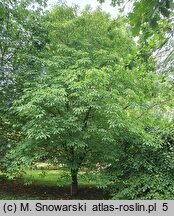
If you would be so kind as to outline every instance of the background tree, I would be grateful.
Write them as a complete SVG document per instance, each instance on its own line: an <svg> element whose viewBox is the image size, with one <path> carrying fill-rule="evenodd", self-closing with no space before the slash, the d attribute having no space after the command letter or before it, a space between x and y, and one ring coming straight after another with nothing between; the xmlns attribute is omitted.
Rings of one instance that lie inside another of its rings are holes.
<svg viewBox="0 0 174 216"><path fill-rule="evenodd" d="M39 54L38 50L40 50L44 45L46 32L45 32L40 24L41 16L43 12L42 8L42 4L44 4L44 1L7 1L0 1L0 110L1 114L0 119L0 157L2 160L6 152L11 148L13 144L17 142L20 135L20 131L16 128L12 127L17 121L17 120L10 111L13 101L21 95L24 88L23 81L26 80L31 81L34 77L34 73L36 76L36 67L40 67L38 59ZM37 3L37 7L33 8L35 7ZM2 162L1 167L2 169Z"/></svg>
<svg viewBox="0 0 174 216"><path fill-rule="evenodd" d="M147 74L151 74L153 78L158 74L155 85L158 86L155 97L154 90L153 88L151 98L141 110L144 112L138 117L143 119L146 114L144 121L144 129L150 136L146 141L142 140L142 136L136 134L123 136L119 142L123 144L117 148L119 154L115 154L115 159L109 163L110 165L105 171L106 177L103 181L104 184L100 183L103 187L109 184L109 191L115 199L165 199L169 196L172 200L173 182L173 143L171 138L173 129L172 123L173 115L173 80L172 63L173 59L172 36L173 32L172 19L173 10L172 5L172 1L153 1L149 2L145 1L133 1L133 9L128 15L132 30L134 36L138 36L137 44L139 48L139 52L134 56L128 65L133 70L137 61L141 61L140 65L143 64ZM151 142L147 141L148 139L154 137L155 139ZM149 122L148 117L154 120ZM157 183L160 187L156 188ZM117 4L120 2L113 1Z"/></svg>

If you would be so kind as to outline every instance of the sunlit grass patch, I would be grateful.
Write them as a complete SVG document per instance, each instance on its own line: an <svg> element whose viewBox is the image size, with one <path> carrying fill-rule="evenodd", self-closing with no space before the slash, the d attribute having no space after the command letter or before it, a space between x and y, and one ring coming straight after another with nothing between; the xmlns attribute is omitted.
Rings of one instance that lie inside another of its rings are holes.
<svg viewBox="0 0 174 216"><path fill-rule="evenodd" d="M71 177L69 172L65 170L27 170L23 177L20 181L24 182L24 184L30 184L48 186L66 186L70 185L71 181ZM84 172L79 172L78 177L78 181L81 186L85 185L95 186L95 180L94 182L95 175L93 174L92 173L89 177L89 173L87 174ZM92 181L91 179L91 175L93 175Z"/></svg>

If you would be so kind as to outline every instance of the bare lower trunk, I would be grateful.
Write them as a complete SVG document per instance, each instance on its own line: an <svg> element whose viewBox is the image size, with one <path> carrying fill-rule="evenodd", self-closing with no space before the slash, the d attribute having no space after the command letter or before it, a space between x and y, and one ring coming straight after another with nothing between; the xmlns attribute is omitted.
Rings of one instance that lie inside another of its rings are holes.
<svg viewBox="0 0 174 216"><path fill-rule="evenodd" d="M77 179L78 169L71 169L71 181L72 179L71 186L71 196L73 196L77 194L78 190L78 180Z"/></svg>

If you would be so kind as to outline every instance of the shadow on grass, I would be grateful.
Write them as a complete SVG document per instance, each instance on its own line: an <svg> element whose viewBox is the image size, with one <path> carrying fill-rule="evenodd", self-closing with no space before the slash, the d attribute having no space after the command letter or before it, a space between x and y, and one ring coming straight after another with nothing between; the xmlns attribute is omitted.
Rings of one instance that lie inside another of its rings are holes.
<svg viewBox="0 0 174 216"><path fill-rule="evenodd" d="M75 199L84 200L98 200L107 199L107 197L103 192L101 189L98 189L94 186L84 185L79 187L78 195L74 197L70 197L70 186L65 186L61 187L55 186L51 186L33 185L35 184L29 185L25 185L16 180L11 181L1 177L0 182L0 199L3 200L15 200L19 199L22 200L22 199L27 200L49 200L47 199L54 200L70 200Z"/></svg>

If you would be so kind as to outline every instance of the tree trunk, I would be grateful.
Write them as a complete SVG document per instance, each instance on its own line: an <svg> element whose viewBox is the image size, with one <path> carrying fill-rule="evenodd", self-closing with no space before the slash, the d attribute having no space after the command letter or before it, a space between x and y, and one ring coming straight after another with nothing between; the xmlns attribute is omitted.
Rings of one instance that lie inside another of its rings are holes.
<svg viewBox="0 0 174 216"><path fill-rule="evenodd" d="M78 190L78 180L77 179L78 169L71 169L71 181L72 179L71 186L71 196L73 196L77 194Z"/></svg>

